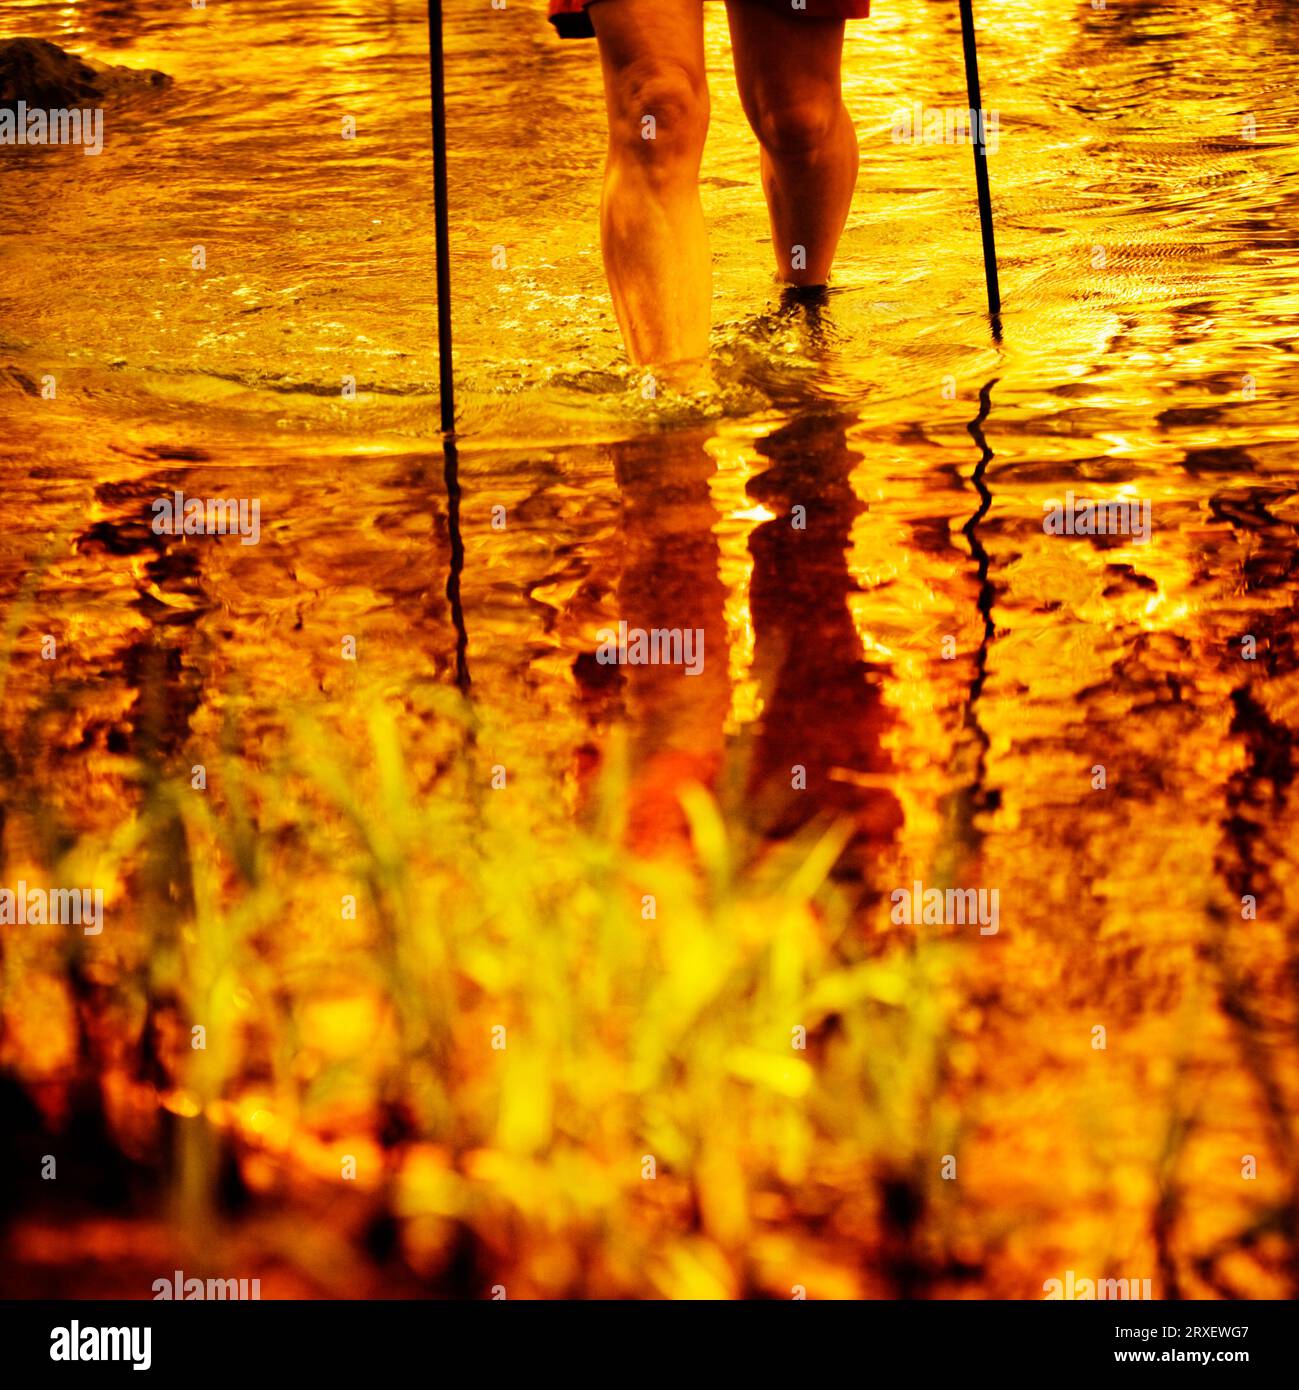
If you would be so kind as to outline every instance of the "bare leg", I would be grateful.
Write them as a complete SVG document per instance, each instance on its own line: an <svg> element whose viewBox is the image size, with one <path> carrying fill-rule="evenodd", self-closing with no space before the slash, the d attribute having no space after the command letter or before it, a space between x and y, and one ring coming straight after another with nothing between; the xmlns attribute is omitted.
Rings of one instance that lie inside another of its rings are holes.
<svg viewBox="0 0 1299 1390"><path fill-rule="evenodd" d="M858 167L858 149L854 127L842 100L840 80L843 21L813 19L735 0L727 0L739 95L747 117L761 145L761 168L779 274L793 285L824 285L848 214Z"/></svg>
<svg viewBox="0 0 1299 1390"><path fill-rule="evenodd" d="M632 363L687 364L707 357L711 306L711 263L697 182L709 115L700 0L599 0L590 10L599 43L609 124L609 140L601 216L604 262L619 325Z"/></svg>

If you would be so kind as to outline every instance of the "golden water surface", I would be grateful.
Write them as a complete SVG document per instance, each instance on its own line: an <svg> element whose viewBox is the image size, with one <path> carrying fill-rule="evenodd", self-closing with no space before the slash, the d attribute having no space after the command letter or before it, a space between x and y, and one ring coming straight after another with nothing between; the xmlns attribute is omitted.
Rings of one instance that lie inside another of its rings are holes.
<svg viewBox="0 0 1299 1390"><path fill-rule="evenodd" d="M714 386L692 397L652 396L624 365L600 266L597 219L604 121L594 45L554 39L539 3L448 0L446 27L459 475L448 489L438 423L426 30L416 3L7 3L0 30L172 78L170 87L106 101L105 151L0 148L0 386L3 882L104 885L106 930L1 925L5 1126L19 1138L5 1292L142 1296L173 1270L263 1278L263 1293L668 1296L1038 1297L1056 1277L1151 1279L1155 1297L1299 1294L1299 813L1296 808L1299 413L1299 11L1287 0L979 0L984 103L1000 115L992 177L1005 308L998 342L986 319L970 149L891 139L896 112L965 102L956 5L886 0L846 40L846 95L862 145L862 171L830 292L819 307L785 303L773 278L754 146L735 99L723 7L707 7L713 115L702 180L716 269ZM173 494L260 499L261 540L155 534L152 501ZM704 669L601 665L598 633L618 624L700 630ZM895 922L890 893L915 882L998 891L999 928ZM1150 503L1150 538L1047 535L1043 505L1066 495ZM57 1184L35 1180L45 1153L60 1156Z"/></svg>

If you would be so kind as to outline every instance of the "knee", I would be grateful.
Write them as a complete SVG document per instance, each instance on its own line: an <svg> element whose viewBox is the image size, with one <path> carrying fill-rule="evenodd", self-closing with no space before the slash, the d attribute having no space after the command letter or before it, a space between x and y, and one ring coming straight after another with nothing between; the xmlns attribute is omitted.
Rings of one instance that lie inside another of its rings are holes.
<svg viewBox="0 0 1299 1390"><path fill-rule="evenodd" d="M614 155L641 165L653 178L694 177L703 151L709 117L707 88L702 76L676 64L647 61L631 65L619 75L610 112L610 141Z"/></svg>
<svg viewBox="0 0 1299 1390"><path fill-rule="evenodd" d="M830 142L839 119L842 102L837 95L827 93L757 101L752 123L759 142L770 156L780 159L811 158L821 152Z"/></svg>

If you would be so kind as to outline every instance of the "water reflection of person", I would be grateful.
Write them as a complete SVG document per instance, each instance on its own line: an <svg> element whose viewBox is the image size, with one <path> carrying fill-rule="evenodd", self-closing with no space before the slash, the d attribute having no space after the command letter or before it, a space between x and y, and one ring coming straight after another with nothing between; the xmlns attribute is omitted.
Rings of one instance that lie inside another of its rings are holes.
<svg viewBox="0 0 1299 1390"><path fill-rule="evenodd" d="M853 583L846 564L850 529L860 507L848 480L854 462L840 418L803 417L773 433L758 449L771 465L748 488L778 515L753 532L751 596L756 672L761 683L763 708L751 749L735 756L748 760L744 817L761 838L776 839L793 834L818 816L849 818L854 830L842 868L849 873L865 845L889 837L901 819L894 795L874 784L890 770L879 741L886 720L873 669L864 661L846 602ZM702 637L704 660L699 675L688 676L679 664L625 664L612 669L583 662L587 687L618 680L631 741L630 829L636 847L647 850L686 837L679 792L693 781L720 795L730 688L716 509L708 489L714 466L700 431L647 437L613 446L622 504L622 571L616 585L618 618L632 629L695 629ZM804 508L805 527L790 525L794 506Z"/></svg>
<svg viewBox="0 0 1299 1390"><path fill-rule="evenodd" d="M583 663L589 682L619 680L630 739L629 830L634 846L647 851L685 837L685 819L678 797L690 782L714 789L723 758L725 720L729 704L728 661L723 592L715 527L718 516L708 488L715 465L704 447L706 433L691 431L647 436L613 445L613 462L621 499L621 573L616 585L617 618L632 632L659 629L692 636L695 674L682 662L621 663L612 668Z"/></svg>
<svg viewBox="0 0 1299 1390"><path fill-rule="evenodd" d="M753 531L749 543L754 560L749 600L755 636L755 671L760 681L763 703L749 777L751 813L760 832L772 837L790 836L818 816L847 819L854 828L840 871L857 874L866 845L891 837L901 822L900 803L881 783L891 769L880 740L888 719L878 686L882 670L865 662L847 602L854 585L847 566L851 527L862 508L849 482L856 457L848 448L844 418L804 414L775 431L757 446L770 467L749 481L748 494L777 515Z"/></svg>

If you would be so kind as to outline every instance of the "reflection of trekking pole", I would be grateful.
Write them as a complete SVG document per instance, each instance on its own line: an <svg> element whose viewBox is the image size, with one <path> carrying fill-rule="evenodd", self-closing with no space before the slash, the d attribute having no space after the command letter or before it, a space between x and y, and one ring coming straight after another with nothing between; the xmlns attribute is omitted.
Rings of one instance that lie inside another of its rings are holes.
<svg viewBox="0 0 1299 1390"><path fill-rule="evenodd" d="M449 227L447 201L447 160L441 0L429 0L428 9L434 174L434 195L439 366L439 393L442 431L446 434L454 433L455 424L449 255Z"/></svg>
<svg viewBox="0 0 1299 1390"><path fill-rule="evenodd" d="M995 320L1001 309L990 190L987 168L986 127L981 100L972 0L959 0L968 96L972 126L975 132L974 157L989 311Z"/></svg>

